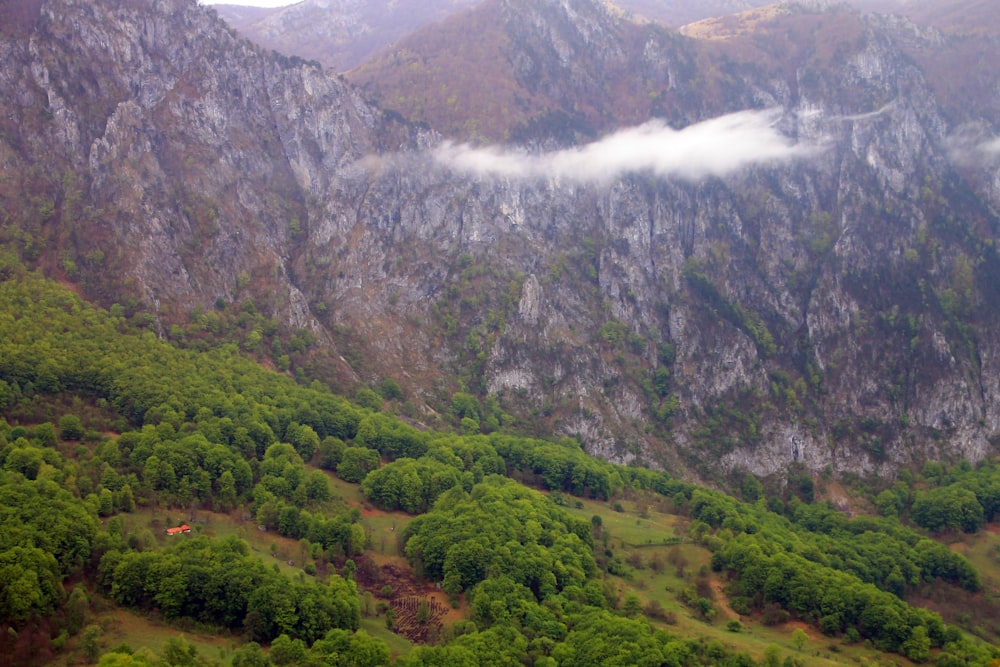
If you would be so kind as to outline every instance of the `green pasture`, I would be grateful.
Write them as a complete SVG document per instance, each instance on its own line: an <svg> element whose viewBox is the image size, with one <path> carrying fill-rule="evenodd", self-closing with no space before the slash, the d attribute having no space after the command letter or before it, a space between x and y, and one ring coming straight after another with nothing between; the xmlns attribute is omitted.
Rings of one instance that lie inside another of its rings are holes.
<svg viewBox="0 0 1000 667"><path fill-rule="evenodd" d="M368 617L362 616L360 627L371 636L383 640L388 646L391 654L395 657L403 657L407 656L414 646L410 641L386 628L384 616Z"/></svg>
<svg viewBox="0 0 1000 667"><path fill-rule="evenodd" d="M825 637L813 627L792 623L768 627L757 618L737 615L729 606L717 573L710 573L716 616L710 621L703 620L695 610L681 603L677 594L686 587L693 586L700 572L710 570L711 552L706 548L686 540L688 518L659 510L643 499L606 502L568 498L566 510L582 518L601 517L601 529L607 534L607 542L615 556L627 565L625 576L609 578L618 588L620 601L630 594L637 596L645 608L652 602L658 603L665 614L671 614L670 624L653 618L649 619L671 634L717 641L734 650L746 652L760 660L771 645L777 647L782 661L788 656L801 660L805 665L821 667L839 665L911 665L909 661L897 655L887 655L866 647L863 643L853 645L845 644L842 638ZM804 629L809 638L799 651L792 636L796 628ZM740 622L739 633L727 629L727 623L735 620ZM598 538L598 549L604 540ZM988 547L979 547L985 553Z"/></svg>

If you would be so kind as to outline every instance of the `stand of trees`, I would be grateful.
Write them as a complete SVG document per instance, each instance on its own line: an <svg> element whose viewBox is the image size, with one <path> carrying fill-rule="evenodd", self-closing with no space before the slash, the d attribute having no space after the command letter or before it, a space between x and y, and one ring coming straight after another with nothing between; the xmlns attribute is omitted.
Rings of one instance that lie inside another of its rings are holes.
<svg viewBox="0 0 1000 667"><path fill-rule="evenodd" d="M100 575L112 599L124 606L145 609L158 608L166 619L190 618L203 623L244 631L254 641L269 641L283 634L311 643L322 637L332 628L357 630L360 620L358 596L354 583L332 575L323 583L292 583L251 555L246 543L238 539L213 540L198 538L179 542L174 548L154 551L110 551L101 558Z"/></svg>
<svg viewBox="0 0 1000 667"><path fill-rule="evenodd" d="M443 581L443 589L454 596L492 575L503 574L531 590L539 600L570 586L583 586L596 570L590 524L567 514L538 493L503 477L490 477L469 492L456 488L442 495L431 511L412 522L404 534L406 555L422 575L434 581Z"/></svg>

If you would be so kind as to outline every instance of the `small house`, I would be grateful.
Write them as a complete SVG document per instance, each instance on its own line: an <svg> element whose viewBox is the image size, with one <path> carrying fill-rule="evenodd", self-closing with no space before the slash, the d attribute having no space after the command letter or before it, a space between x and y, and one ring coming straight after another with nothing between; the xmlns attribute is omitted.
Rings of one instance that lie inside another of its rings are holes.
<svg viewBox="0 0 1000 667"><path fill-rule="evenodd" d="M176 527L166 529L166 535L170 536L182 533L191 533L191 528L187 524L183 524L183 525Z"/></svg>

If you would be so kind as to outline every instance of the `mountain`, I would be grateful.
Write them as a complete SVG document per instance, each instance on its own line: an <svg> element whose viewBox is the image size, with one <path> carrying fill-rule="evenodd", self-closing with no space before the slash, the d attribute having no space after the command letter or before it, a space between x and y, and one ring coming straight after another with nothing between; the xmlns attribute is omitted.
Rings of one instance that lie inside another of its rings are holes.
<svg viewBox="0 0 1000 667"><path fill-rule="evenodd" d="M286 54L315 60L340 72L352 69L409 34L480 4L482 0L439 0L420 4L392 2L381 0L304 0L294 5L276 8L264 8L234 4L222 4L212 6L226 22L253 41ZM846 0L844 4L866 12L906 17L918 25L939 29L947 33L997 35L1000 24L990 0ZM652 21L669 27L678 28L710 19L716 21L756 9L783 6L768 0L620 0L606 5L615 12L641 22Z"/></svg>
<svg viewBox="0 0 1000 667"><path fill-rule="evenodd" d="M657 24L635 21L610 6L594 4L575 6L487 0L471 10L420 29L346 75L382 105L457 139L481 141L526 141L538 135L573 141L658 116L684 123L694 118L684 108L738 108L753 103L738 96L748 90L731 84L726 69L735 65L781 69L781 58L807 58L811 37L833 49L845 49L847 37L864 39L861 24L850 25L855 14L840 4L839 9L815 10L796 4L768 4L733 14L717 15L683 26L679 32L695 40L680 40L677 34ZM865 20L875 31L891 33L894 47L919 63L922 76L933 86L949 112L963 114L970 98L977 100L970 110L989 118L990 89L999 82L988 62L997 52L996 34L1000 23L982 2L896 3L873 0L856 0L854 4L868 12L894 10L901 14L868 13ZM613 49L591 41L586 31L573 29L576 15L612 38ZM974 34L959 28L958 17L980 29ZM662 62L651 62L647 49L652 43ZM678 3L663 3L662 8L687 7ZM830 16L830 25L823 26L820 16ZM832 52L819 56L829 61Z"/></svg>
<svg viewBox="0 0 1000 667"><path fill-rule="evenodd" d="M224 4L213 6L219 15L240 33L265 47L318 62L337 71L348 71L410 32L475 4L478 0L427 0L403 2L395 0L304 0L290 6L273 9L265 9Z"/></svg>
<svg viewBox="0 0 1000 667"><path fill-rule="evenodd" d="M531 139L537 135L569 142L661 115L674 97L702 97L707 94L693 85L693 77L678 76L678 71L694 72L699 50L680 46L678 37L655 25L630 22L598 3L569 4L486 0L473 9L426 28L398 42L395 46L346 75L384 105L449 136L494 141ZM648 43L656 44L653 54L644 51Z"/></svg>
<svg viewBox="0 0 1000 667"><path fill-rule="evenodd" d="M797 465L808 471L886 475L937 458L983 459L1000 429L1000 266L995 99L943 100L908 49L933 49L941 37L845 10L794 8L741 40L702 41L627 20L600 3L545 0L486 2L460 20L487 16L477 49L504 53L506 66L479 72L483 81L517 88L513 101L525 105L504 124L524 139L521 147L473 149L370 104L360 89L312 64L276 55L241 39L210 11L186 0L164 0L142 8L127 0L43 0L2 36L0 123L1 268L19 262L70 283L99 304L147 312L161 337L217 308L263 312L277 322L306 329L338 362L325 379L344 391L393 379L402 388L412 420L435 424L466 393L479 403L464 427L488 431L503 425L578 437L591 453L717 479L735 470L777 476Z"/></svg>
<svg viewBox="0 0 1000 667"><path fill-rule="evenodd" d="M340 72L354 69L426 26L437 23L480 4L482 0L458 0L416 4L367 0L340 1L322 0L305 0L292 6L270 9L237 5L215 5L214 9L232 26L252 41L285 54L317 61ZM613 12L638 22L650 21L680 29L693 36L718 38L728 33L727 25L743 24L759 8L770 14L784 5L766 0L716 0L711 2L686 0L621 0L608 6ZM866 12L905 17L919 26L937 29L949 34L997 36L1000 24L990 0L848 0L847 5ZM465 33L458 41L463 42L476 33ZM426 37L416 39L416 46L433 35L433 31Z"/></svg>
<svg viewBox="0 0 1000 667"><path fill-rule="evenodd" d="M277 8L263 8L233 4L213 4L213 8L230 25L247 38L265 47L289 55L316 61L339 72L351 70L423 27L440 22L481 4L483 0L436 0L429 2L389 2L385 0L303 0L295 4ZM670 26L679 26L707 18L733 14L751 8L769 4L769 0L718 0L711 2L625 0L611 5L617 13L628 13L640 20L651 20ZM463 39L478 33L466 33Z"/></svg>

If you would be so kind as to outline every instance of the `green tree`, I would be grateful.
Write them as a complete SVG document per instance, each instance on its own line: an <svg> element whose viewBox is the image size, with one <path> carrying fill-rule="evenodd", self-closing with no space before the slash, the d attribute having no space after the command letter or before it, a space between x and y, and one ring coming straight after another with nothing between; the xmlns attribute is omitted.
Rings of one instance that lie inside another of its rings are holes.
<svg viewBox="0 0 1000 667"><path fill-rule="evenodd" d="M18 473L30 480L35 480L44 462L44 451L40 449L26 444L25 439L19 439L15 444L15 448L8 453L4 466L5 470ZM26 446L18 446L18 443L24 443Z"/></svg>
<svg viewBox="0 0 1000 667"><path fill-rule="evenodd" d="M215 498L219 509L224 512L230 511L236 507L237 501L237 494L235 478L230 470L224 470L216 482L217 490Z"/></svg>
<svg viewBox="0 0 1000 667"><path fill-rule="evenodd" d="M642 614L643 610L641 600L635 595L631 593L626 594L622 608L622 613L629 618L637 618Z"/></svg>
<svg viewBox="0 0 1000 667"><path fill-rule="evenodd" d="M341 461L337 466L337 476L348 482L360 483L368 473L379 467L380 459L378 452L374 450L360 447L348 447L344 449Z"/></svg>
<svg viewBox="0 0 1000 667"><path fill-rule="evenodd" d="M331 436L327 436L320 444L318 465L326 470L335 470L342 458L343 452L346 446L344 442L339 438Z"/></svg>
<svg viewBox="0 0 1000 667"><path fill-rule="evenodd" d="M76 635L82 628L88 617L90 610L90 601L84 586L81 584L73 587L66 605L67 622L66 628L70 635Z"/></svg>
<svg viewBox="0 0 1000 667"><path fill-rule="evenodd" d="M269 655L271 662L280 667L286 665L297 665L304 661L306 654L306 647L304 643L301 639L292 639L286 634L280 634L271 644Z"/></svg>
<svg viewBox="0 0 1000 667"><path fill-rule="evenodd" d="M17 399L19 391L15 391L14 387L13 387L4 380L0 378L0 412L14 405Z"/></svg>
<svg viewBox="0 0 1000 667"><path fill-rule="evenodd" d="M403 398L403 392L402 388L397 381L391 378L386 378L379 384L379 392L385 400L398 400Z"/></svg>
<svg viewBox="0 0 1000 667"><path fill-rule="evenodd" d="M313 470L306 477L304 482L307 496L310 501L319 502L324 502L328 500L332 497L332 493L329 481L326 476L321 471Z"/></svg>
<svg viewBox="0 0 1000 667"><path fill-rule="evenodd" d="M272 663L263 651L258 643L252 641L241 646L234 651L231 660L232 667L270 667Z"/></svg>
<svg viewBox="0 0 1000 667"><path fill-rule="evenodd" d="M198 652L195 646L180 636L169 637L164 646L163 653L164 660L172 667L193 667L199 663Z"/></svg>
<svg viewBox="0 0 1000 667"><path fill-rule="evenodd" d="M324 637L313 644L308 656L318 663L335 667L378 667L390 664L391 655L387 646L382 640L371 637L363 630L352 632L342 629L332 629Z"/></svg>
<svg viewBox="0 0 1000 667"><path fill-rule="evenodd" d="M373 411L378 411L382 408L383 398L374 391L368 388L360 388L355 397L356 402L363 407Z"/></svg>
<svg viewBox="0 0 1000 667"><path fill-rule="evenodd" d="M36 547L15 546L0 553L0 604L0 621L14 624L19 627L31 619L48 616L62 599L61 576L59 567L53 555Z"/></svg>
<svg viewBox="0 0 1000 667"><path fill-rule="evenodd" d="M285 438L295 449L304 461L311 460L315 452L319 449L320 443L319 437L312 427L292 422L286 430Z"/></svg>
<svg viewBox="0 0 1000 667"><path fill-rule="evenodd" d="M897 516L902 507L898 497L893 491L886 489L879 493L875 499L875 505L880 515L888 517L893 517Z"/></svg>
<svg viewBox="0 0 1000 667"><path fill-rule="evenodd" d="M95 663L100 655L101 651L101 639L103 635L103 629L98 625L89 625L83 631L81 635L80 645L84 655L90 663Z"/></svg>
<svg viewBox="0 0 1000 667"><path fill-rule="evenodd" d="M114 512L115 507L113 491L103 487L98 495L99 506L99 514L104 517L111 516Z"/></svg>
<svg viewBox="0 0 1000 667"><path fill-rule="evenodd" d="M59 420L59 433L62 440L74 441L79 440L84 436L84 429L81 419L75 415L68 414L62 416Z"/></svg>
<svg viewBox="0 0 1000 667"><path fill-rule="evenodd" d="M119 511L126 512L133 512L136 507L135 497L130 484L126 483L125 482L115 496L115 506Z"/></svg>
<svg viewBox="0 0 1000 667"><path fill-rule="evenodd" d="M912 662L920 663L926 662L930 657L931 653L931 641L928 635L927 629L923 626L917 626L912 629L910 637L904 643L902 647L902 651Z"/></svg>
<svg viewBox="0 0 1000 667"><path fill-rule="evenodd" d="M983 508L975 494L970 490L954 485L943 487L939 487L917 494L911 511L914 522L920 526L934 532L959 529L971 533L977 531L984 521Z"/></svg>
<svg viewBox="0 0 1000 667"><path fill-rule="evenodd" d="M664 664L682 664L668 662L667 649L671 641L664 633L654 632L644 620L623 618L604 611L590 613L582 618L567 635L564 642L556 646L552 653L557 663L582 667L597 667L658 666Z"/></svg>
<svg viewBox="0 0 1000 667"><path fill-rule="evenodd" d="M478 424L480 407L477 399L470 394L462 392L456 392L452 397L452 411L458 419L468 418L474 421Z"/></svg>

